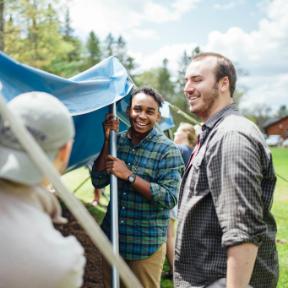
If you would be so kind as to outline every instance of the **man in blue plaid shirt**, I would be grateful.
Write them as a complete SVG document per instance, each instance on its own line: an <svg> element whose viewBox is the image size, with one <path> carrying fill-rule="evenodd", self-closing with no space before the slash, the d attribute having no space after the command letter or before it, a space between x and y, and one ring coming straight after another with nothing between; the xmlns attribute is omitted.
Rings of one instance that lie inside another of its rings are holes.
<svg viewBox="0 0 288 288"><path fill-rule="evenodd" d="M108 114L104 123L105 141L99 157L95 160L92 171L92 183L97 188L102 188L109 184L109 174L113 174L118 178L119 202L119 249L121 255L138 278L144 287L160 287L160 281L163 264L165 258L167 229L169 220L169 210L176 205L181 173L184 166L179 150L169 139L154 127L160 118L159 109L163 102L162 97L151 88L143 88L134 91L128 112L131 128L123 133L119 133L117 137L117 154L118 158L108 155L109 149L109 134L111 129L118 130L118 120L113 119L113 115ZM110 238L111 218L111 212L109 208L102 224L103 229ZM111 271L104 262L104 286L109 287L109 280Z"/></svg>

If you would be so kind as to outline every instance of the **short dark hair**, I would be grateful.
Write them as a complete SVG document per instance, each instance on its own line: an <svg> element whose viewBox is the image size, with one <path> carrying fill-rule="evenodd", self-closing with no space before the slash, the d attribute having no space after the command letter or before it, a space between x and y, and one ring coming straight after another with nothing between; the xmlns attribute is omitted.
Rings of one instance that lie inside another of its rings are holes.
<svg viewBox="0 0 288 288"><path fill-rule="evenodd" d="M236 83L237 79L236 70L231 60L230 60L226 57L218 53L210 52L204 52L196 55L192 58L192 61L197 60L195 61L200 60L207 57L215 57L217 61L215 72L216 82L217 82L224 77L227 76L229 80L229 85L230 95L232 98L236 87Z"/></svg>
<svg viewBox="0 0 288 288"><path fill-rule="evenodd" d="M157 103L159 108L163 106L164 101L163 97L154 89L150 87L143 87L139 88L133 89L131 96L130 102L129 105L130 108L132 104L132 100L134 96L140 93L142 93L152 97Z"/></svg>

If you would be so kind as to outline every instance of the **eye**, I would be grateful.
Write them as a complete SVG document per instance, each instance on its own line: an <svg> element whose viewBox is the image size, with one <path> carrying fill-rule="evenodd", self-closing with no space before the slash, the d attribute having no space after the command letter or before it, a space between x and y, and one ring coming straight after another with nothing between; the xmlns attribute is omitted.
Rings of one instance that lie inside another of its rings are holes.
<svg viewBox="0 0 288 288"><path fill-rule="evenodd" d="M202 81L203 80L199 77L195 77L197 78L194 78L194 82L198 83Z"/></svg>

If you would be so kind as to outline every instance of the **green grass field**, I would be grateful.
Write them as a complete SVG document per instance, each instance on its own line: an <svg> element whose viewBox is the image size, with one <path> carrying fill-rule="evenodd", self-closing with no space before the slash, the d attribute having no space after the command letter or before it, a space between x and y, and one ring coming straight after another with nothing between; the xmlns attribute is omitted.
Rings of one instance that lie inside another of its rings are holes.
<svg viewBox="0 0 288 288"><path fill-rule="evenodd" d="M278 226L277 243L277 247L279 255L280 267L280 279L277 288L288 288L288 148L273 148L272 151L274 165L277 176L277 183L272 210ZM75 195L85 203L90 203L93 198L93 188L89 178L88 170L84 168L77 169L66 174L62 177L67 186L73 191L76 189ZM102 219L106 210L101 206L94 208L88 205L89 210L94 214L99 223ZM173 287L171 280L162 279L161 284L161 288L168 288ZM100 202L105 206L108 200L102 197ZM164 270L167 270L167 266L165 263ZM83 184L80 188L80 184Z"/></svg>
<svg viewBox="0 0 288 288"><path fill-rule="evenodd" d="M278 228L277 239L277 247L279 256L280 268L280 277L279 282L277 287L282 288L288 287L288 148L273 148L272 151L274 165L277 176L277 180L276 189L274 197L274 201L272 211L276 219L277 224Z"/></svg>

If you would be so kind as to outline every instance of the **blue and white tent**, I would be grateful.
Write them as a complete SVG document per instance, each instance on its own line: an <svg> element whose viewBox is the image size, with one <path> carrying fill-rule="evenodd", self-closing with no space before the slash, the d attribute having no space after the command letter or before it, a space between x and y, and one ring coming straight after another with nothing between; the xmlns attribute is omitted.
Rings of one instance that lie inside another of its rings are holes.
<svg viewBox="0 0 288 288"><path fill-rule="evenodd" d="M65 79L60 77L15 61L0 51L0 82L2 82L2 93L7 101L22 93L32 91L41 91L49 93L55 96L64 103L71 113L75 124L76 131L76 135L69 165L69 169L85 164L100 152L103 142L102 122L111 104L117 102L117 115L120 119L120 131L126 129L129 124L125 113L129 102L129 95L133 87L133 84L126 70L116 57L109 57L98 64L83 72L69 79ZM161 124L163 130L173 127L174 123L166 103L162 112L164 119Z"/></svg>

